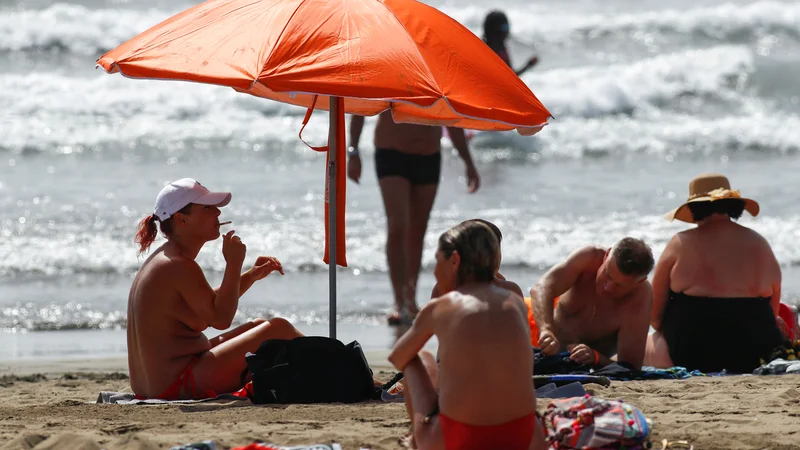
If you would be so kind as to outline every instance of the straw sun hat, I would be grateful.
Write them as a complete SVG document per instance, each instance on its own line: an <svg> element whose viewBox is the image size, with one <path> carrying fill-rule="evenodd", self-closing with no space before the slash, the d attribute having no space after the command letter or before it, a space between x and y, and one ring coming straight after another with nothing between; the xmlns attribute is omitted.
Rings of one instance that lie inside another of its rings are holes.
<svg viewBox="0 0 800 450"><path fill-rule="evenodd" d="M668 213L664 217L671 222L675 219L690 223L695 223L691 211L688 207L688 203L712 201L727 199L739 199L745 202L745 210L753 216L758 215L760 208L758 203L752 199L742 198L738 190L731 190L728 178L721 174L709 173L705 173L693 178L689 184L689 196L687 201L677 208Z"/></svg>

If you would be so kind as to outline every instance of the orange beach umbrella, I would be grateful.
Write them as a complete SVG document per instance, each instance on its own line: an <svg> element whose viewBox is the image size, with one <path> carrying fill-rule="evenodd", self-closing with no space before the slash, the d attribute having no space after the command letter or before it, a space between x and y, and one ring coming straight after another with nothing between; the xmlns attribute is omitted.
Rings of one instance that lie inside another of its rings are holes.
<svg viewBox="0 0 800 450"><path fill-rule="evenodd" d="M551 114L506 64L473 33L442 12L415 0L208 0L163 21L98 58L97 64L109 73L119 72L126 77L191 81L230 87L238 91L308 108L304 124L314 109L330 110L329 146L315 150L327 152L325 209L326 225L325 261L330 267L330 335L335 338L336 290L335 265L347 266L344 244L345 169L336 163L345 159L344 114L375 115L389 109L395 122L453 126L481 130L515 130L527 136L536 133L545 125Z"/></svg>

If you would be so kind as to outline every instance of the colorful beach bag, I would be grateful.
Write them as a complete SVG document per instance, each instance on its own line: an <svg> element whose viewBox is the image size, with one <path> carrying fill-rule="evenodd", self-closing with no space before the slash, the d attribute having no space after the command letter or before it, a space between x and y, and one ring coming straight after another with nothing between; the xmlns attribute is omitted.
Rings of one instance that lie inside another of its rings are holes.
<svg viewBox="0 0 800 450"><path fill-rule="evenodd" d="M550 447L554 449L644 449L649 447L650 422L638 408L621 401L610 401L587 395L583 397L551 400L544 414Z"/></svg>

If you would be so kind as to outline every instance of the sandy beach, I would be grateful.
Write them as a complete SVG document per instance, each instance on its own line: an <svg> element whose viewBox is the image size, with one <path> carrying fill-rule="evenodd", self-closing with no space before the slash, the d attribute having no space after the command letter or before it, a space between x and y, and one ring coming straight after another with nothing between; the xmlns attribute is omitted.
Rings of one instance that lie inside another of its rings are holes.
<svg viewBox="0 0 800 450"><path fill-rule="evenodd" d="M399 440L408 429L409 424L402 404L377 402L352 405L241 406L240 402L205 403L185 405L115 405L93 404L100 391L130 392L125 359L114 358L62 361L0 361L0 449L163 449L182 444L210 439L224 449L259 441L288 445L338 442L346 449L402 449ZM602 398L621 399L639 407L653 423L652 448L660 449L662 439L688 441L697 449L800 449L800 376L739 376L661 381L615 382L608 388L587 384L589 391ZM384 363L386 352L371 352L368 357L378 379L388 379L395 373ZM537 405L541 411L547 406L545 399Z"/></svg>

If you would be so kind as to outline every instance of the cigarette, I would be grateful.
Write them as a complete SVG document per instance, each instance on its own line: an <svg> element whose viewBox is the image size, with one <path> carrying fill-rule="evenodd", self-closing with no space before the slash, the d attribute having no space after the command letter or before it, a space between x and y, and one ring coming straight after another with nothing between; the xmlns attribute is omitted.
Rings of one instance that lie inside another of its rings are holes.
<svg viewBox="0 0 800 450"><path fill-rule="evenodd" d="M231 221L227 221L223 222L220 222L219 225L221 226L225 225L230 224L233 222Z"/></svg>

